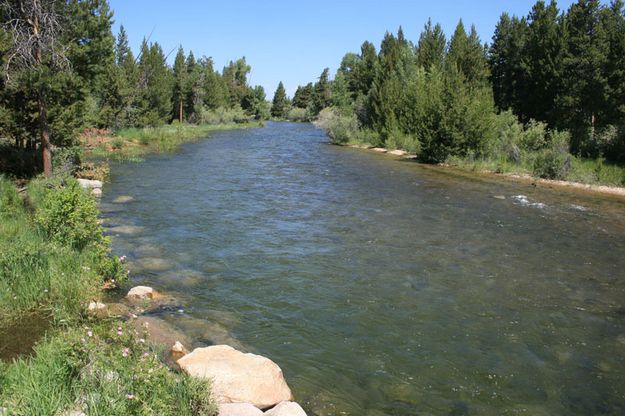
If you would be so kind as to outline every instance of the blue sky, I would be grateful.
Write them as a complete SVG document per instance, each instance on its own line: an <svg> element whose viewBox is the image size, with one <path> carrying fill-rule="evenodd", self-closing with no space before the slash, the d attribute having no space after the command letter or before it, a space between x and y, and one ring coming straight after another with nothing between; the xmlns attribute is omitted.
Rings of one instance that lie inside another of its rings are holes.
<svg viewBox="0 0 625 416"><path fill-rule="evenodd" d="M519 15L527 15L535 1L531 0L493 1L448 0L420 1L396 0L375 1L371 0L264 1L242 0L177 0L110 0L115 22L113 30L116 35L121 23L128 33L133 51L137 50L143 37L152 34L150 40L159 42L166 53L182 45L187 53L191 49L196 57L211 56L219 70L228 62L244 55L252 68L250 84L263 85L270 100L279 82L283 80L288 94L292 95L298 85L314 81L326 66L334 73L345 52L358 52L363 41L368 40L378 46L386 30L395 32L401 24L407 38L416 42L429 16L435 22L439 22L449 37L461 17L467 27L474 23L483 42L491 40L495 26L502 12ZM561 9L568 9L574 0L561 0L557 2ZM169 58L173 61L175 50Z"/></svg>

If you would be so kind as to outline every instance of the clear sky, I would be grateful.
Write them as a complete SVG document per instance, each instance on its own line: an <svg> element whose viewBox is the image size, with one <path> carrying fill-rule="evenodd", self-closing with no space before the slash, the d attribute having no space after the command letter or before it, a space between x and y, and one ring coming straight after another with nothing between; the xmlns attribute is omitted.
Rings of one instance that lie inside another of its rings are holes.
<svg viewBox="0 0 625 416"><path fill-rule="evenodd" d="M283 81L288 94L292 96L298 85L314 81L325 67L329 67L333 75L345 52L358 52L363 41L369 40L378 47L385 31L395 31L401 25L407 38L415 42L428 18L441 24L449 39L460 17L467 27L474 23L483 42L490 42L498 19L503 11L520 16L527 15L535 1L531 0L496 1L492 0L431 0L425 1L393 0L291 0L218 0L109 0L114 13L114 34L122 23L130 38L131 47L136 52L143 37L151 35L150 41L159 41L166 53L174 50L169 59L173 60L178 45L182 44L186 53L191 49L196 57L209 56L213 58L216 68L220 69L231 60L244 56L252 67L250 81L252 85L263 85L270 100L279 82ZM568 9L574 0L561 0L557 2L561 9Z"/></svg>

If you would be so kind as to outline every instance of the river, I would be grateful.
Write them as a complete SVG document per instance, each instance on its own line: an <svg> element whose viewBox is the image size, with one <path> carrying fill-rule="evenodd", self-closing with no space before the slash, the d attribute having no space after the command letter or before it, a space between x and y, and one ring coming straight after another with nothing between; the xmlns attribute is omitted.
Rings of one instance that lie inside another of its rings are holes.
<svg viewBox="0 0 625 416"><path fill-rule="evenodd" d="M454 173L385 155L329 145L323 132L308 124L270 123L264 128L213 133L209 139L187 144L171 154L149 156L143 163L115 163L101 203L107 232L112 235L115 253L128 256L132 284L147 284L176 296L181 304L160 314L191 336L196 346L227 342L245 350L264 355L279 363L297 399L311 415L625 415L625 200ZM134 198L129 203L112 202L125 194Z"/></svg>

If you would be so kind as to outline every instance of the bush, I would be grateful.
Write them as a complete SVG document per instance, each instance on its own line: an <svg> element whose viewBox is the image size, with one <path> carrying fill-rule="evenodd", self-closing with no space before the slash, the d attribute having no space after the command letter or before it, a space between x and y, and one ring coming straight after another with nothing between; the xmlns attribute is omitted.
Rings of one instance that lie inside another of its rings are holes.
<svg viewBox="0 0 625 416"><path fill-rule="evenodd" d="M295 107L290 109L286 117L289 121L298 122L305 122L309 121L309 117L307 109Z"/></svg>
<svg viewBox="0 0 625 416"><path fill-rule="evenodd" d="M355 114L345 115L339 113L339 111L334 108L325 108L320 112L318 117L314 124L319 127L327 131L327 133L333 144L344 144L357 138L359 128L357 119Z"/></svg>
<svg viewBox="0 0 625 416"><path fill-rule="evenodd" d="M244 123L252 121L253 117L246 114L241 107L228 108L220 107L215 109L203 109L200 118L202 123L213 125L237 123Z"/></svg>
<svg viewBox="0 0 625 416"><path fill-rule="evenodd" d="M572 157L568 150L568 145L570 137L568 133L564 132L553 131L550 135L552 144L550 148L542 150L537 156L534 162L534 175L543 178L550 179L565 180L571 169Z"/></svg>
<svg viewBox="0 0 625 416"><path fill-rule="evenodd" d="M76 248L80 250L88 245L102 243L104 238L98 220L98 212L95 200L82 189L75 180L69 179L67 184L56 189L49 189L43 195L43 199L35 217L36 222L43 232L53 241Z"/></svg>
<svg viewBox="0 0 625 416"><path fill-rule="evenodd" d="M8 219L13 218L21 212L22 204L22 200L20 198L13 182L2 176L0 176L0 218L4 217Z"/></svg>
<svg viewBox="0 0 625 416"><path fill-rule="evenodd" d="M83 149L79 146L73 146L69 147L55 148L52 158L54 174L58 176L70 176L75 174L80 167L83 154Z"/></svg>

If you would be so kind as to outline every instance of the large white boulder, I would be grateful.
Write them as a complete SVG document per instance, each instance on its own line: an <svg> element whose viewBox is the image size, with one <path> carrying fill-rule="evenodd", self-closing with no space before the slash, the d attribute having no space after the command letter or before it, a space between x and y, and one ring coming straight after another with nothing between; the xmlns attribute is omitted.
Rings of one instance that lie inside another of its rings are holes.
<svg viewBox="0 0 625 416"><path fill-rule="evenodd" d="M264 414L270 416L307 416L305 412L298 403L290 401L281 402L273 408L265 412Z"/></svg>
<svg viewBox="0 0 625 416"><path fill-rule="evenodd" d="M264 414L261 410L249 403L223 403L219 405L219 411L218 416L261 416Z"/></svg>
<svg viewBox="0 0 625 416"><path fill-rule="evenodd" d="M202 348L197 348L191 353L183 357L177 362L180 367L191 376L212 379L212 391L218 403L250 403L261 409L269 408L283 401L292 400L292 393L285 380L282 371L278 365L266 357L249 353L244 353L226 345L218 345Z"/></svg>

